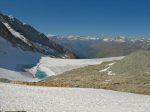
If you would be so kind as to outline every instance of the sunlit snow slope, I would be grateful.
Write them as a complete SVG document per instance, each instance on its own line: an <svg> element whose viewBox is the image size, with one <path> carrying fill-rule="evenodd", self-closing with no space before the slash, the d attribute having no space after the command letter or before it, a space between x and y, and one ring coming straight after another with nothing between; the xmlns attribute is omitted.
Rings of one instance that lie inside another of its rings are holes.
<svg viewBox="0 0 150 112"><path fill-rule="evenodd" d="M21 85L17 85L0 83L0 110L7 111L17 111L38 112L150 112L150 96L127 93L117 92L108 90L96 89L66 88L56 88L25 86Z"/></svg>

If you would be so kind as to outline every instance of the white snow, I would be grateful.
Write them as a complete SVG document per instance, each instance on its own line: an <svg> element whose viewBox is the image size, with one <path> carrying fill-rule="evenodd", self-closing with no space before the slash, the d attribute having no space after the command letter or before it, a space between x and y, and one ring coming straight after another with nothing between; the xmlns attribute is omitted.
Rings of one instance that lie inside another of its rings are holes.
<svg viewBox="0 0 150 112"><path fill-rule="evenodd" d="M10 15L9 14L9 19L13 21L14 20L14 16Z"/></svg>
<svg viewBox="0 0 150 112"><path fill-rule="evenodd" d="M41 54L32 52L33 51L23 51L20 47L16 46L14 46L8 41L1 37L0 38L0 68L4 68L12 70L16 70L18 66L19 67L25 65L33 65L33 66L37 64L41 56Z"/></svg>
<svg viewBox="0 0 150 112"><path fill-rule="evenodd" d="M47 37L55 37L57 35L51 34L47 34Z"/></svg>
<svg viewBox="0 0 150 112"><path fill-rule="evenodd" d="M15 71L2 68L0 68L0 78L2 78L16 81L32 82L35 82L40 81L38 79L34 78L32 74L30 74L27 72L19 72Z"/></svg>
<svg viewBox="0 0 150 112"><path fill-rule="evenodd" d="M35 52L35 53L31 51L23 51L20 47L16 46L14 46L9 42L3 38L1 36L0 39L0 68L4 68L14 70L18 69L16 68L18 67L26 65L33 65L33 66L37 64L41 56L41 54Z"/></svg>
<svg viewBox="0 0 150 112"><path fill-rule="evenodd" d="M46 57L42 57L37 65L37 66L34 67L28 70L31 74L35 74L37 70L40 70L45 72L48 76L57 75L58 75L67 71L78 68L83 67L90 65L101 64L102 62L115 60L119 60L123 58L124 57L117 57L105 58L89 59L62 59L54 58Z"/></svg>
<svg viewBox="0 0 150 112"><path fill-rule="evenodd" d="M116 63L114 62L107 65L109 66L109 67L113 65L114 64Z"/></svg>
<svg viewBox="0 0 150 112"><path fill-rule="evenodd" d="M11 27L8 23L3 23L6 27L11 33L13 36L20 39L24 42L30 46L32 46L28 41L26 38L26 37L23 36L23 35L16 31L12 28Z"/></svg>
<svg viewBox="0 0 150 112"><path fill-rule="evenodd" d="M113 72L109 70L108 73L108 75L117 75L115 73L111 73Z"/></svg>
<svg viewBox="0 0 150 112"><path fill-rule="evenodd" d="M22 72L17 72L19 68L20 69L21 69L27 66L31 67L36 65L41 57L41 54L28 51L24 51L20 48L16 46L14 46L9 42L3 38L1 36L0 39L0 78L7 78L11 80L29 81L33 80L37 80L38 79L33 79L33 75L28 73Z"/></svg>
<svg viewBox="0 0 150 112"><path fill-rule="evenodd" d="M107 68L101 70L98 72L106 72L107 70L108 74L108 75L112 75L112 72L110 71L108 71L111 65L112 67L112 65L116 63L114 62L112 63L111 63L107 65L106 64ZM113 75L114 75L114 74L113 73Z"/></svg>
<svg viewBox="0 0 150 112"><path fill-rule="evenodd" d="M24 22L23 25L27 25L28 24Z"/></svg>
<svg viewBox="0 0 150 112"><path fill-rule="evenodd" d="M108 42L110 40L108 38L104 38L103 41Z"/></svg>
<svg viewBox="0 0 150 112"><path fill-rule="evenodd" d="M37 87L20 85L8 84L0 83L0 110L3 111L17 111L38 112L150 112L150 96L127 93L111 91L112 90L93 89L87 88L89 89L77 88L67 88Z"/></svg>
<svg viewBox="0 0 150 112"><path fill-rule="evenodd" d="M111 67L108 67L104 69L99 71L100 72L105 72Z"/></svg>

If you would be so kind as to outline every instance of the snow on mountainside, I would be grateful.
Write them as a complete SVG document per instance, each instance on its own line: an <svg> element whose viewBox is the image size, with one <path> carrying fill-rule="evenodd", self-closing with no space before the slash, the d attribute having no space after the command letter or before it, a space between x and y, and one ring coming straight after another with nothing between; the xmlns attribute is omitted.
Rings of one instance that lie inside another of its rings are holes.
<svg viewBox="0 0 150 112"><path fill-rule="evenodd" d="M0 78L4 78L12 80L29 81L34 81L38 80L33 76L36 74L32 74L28 72L25 70L34 66L38 63L42 56L52 57L59 58L77 58L77 56L72 52L58 44L57 44L53 41L51 41L43 34L39 32L31 26L29 24L25 24L14 17L12 16L8 16L1 13L0 14Z"/></svg>
<svg viewBox="0 0 150 112"><path fill-rule="evenodd" d="M41 56L41 54L37 52L28 51L24 51L19 47L14 47L10 42L6 40L1 37L0 38L0 68L4 68L12 70L17 70L22 68L20 67L26 67L24 66L28 67L26 66L30 67L34 66L39 60Z"/></svg>
<svg viewBox="0 0 150 112"><path fill-rule="evenodd" d="M22 71L26 68L29 68L35 66L38 62L41 56L41 54L39 53L35 53L31 51L24 51L20 48L19 47L15 47L9 42L1 37L0 38L0 78L4 78L12 80L29 81L35 81L38 79L34 79L33 75L29 73L27 73L24 71Z"/></svg>
<svg viewBox="0 0 150 112"><path fill-rule="evenodd" d="M47 55L54 57L67 58L77 58L77 56L73 53L67 49L63 47L58 44L57 45L54 41L50 41L44 34L39 32L31 26L29 24L25 24L14 17L5 15L0 13L0 36L4 38L12 43L17 46L18 45L22 48L20 49L36 52L38 52L42 54Z"/></svg>
<svg viewBox="0 0 150 112"><path fill-rule="evenodd" d="M34 82L42 79L46 77L54 75L58 75L66 71L81 67L83 67L89 65L99 64L103 62L104 61L108 61L121 59L123 57L113 58L95 59L77 59L79 60L73 59L61 59L46 57L41 57L43 56L39 53L30 51L24 51L19 47L14 47L11 43L4 39L0 37L0 57L1 55L0 62L0 78L5 78L11 80L25 81L30 82ZM42 75L44 74L40 74L38 73L42 72L46 74L43 77ZM22 71L23 70L24 70L26 71Z"/></svg>
<svg viewBox="0 0 150 112"><path fill-rule="evenodd" d="M4 78L12 80L25 81L29 82L36 81L40 80L52 75L57 75L66 71L85 66L93 64L98 64L104 61L106 59L85 60L75 60L63 59L65 60L59 59L52 59L55 57L68 58L77 58L77 56L73 53L67 49L57 44L53 41L49 40L45 35L40 33L34 29L34 28L27 24L23 24L22 22L11 16L11 17L1 14L0 15L0 67L0 78Z"/></svg>
<svg viewBox="0 0 150 112"><path fill-rule="evenodd" d="M6 69L2 68L0 68L0 78L5 79L7 79L12 81L16 81L31 82L36 82L40 80L38 79L32 76L34 75L27 72L20 72Z"/></svg>

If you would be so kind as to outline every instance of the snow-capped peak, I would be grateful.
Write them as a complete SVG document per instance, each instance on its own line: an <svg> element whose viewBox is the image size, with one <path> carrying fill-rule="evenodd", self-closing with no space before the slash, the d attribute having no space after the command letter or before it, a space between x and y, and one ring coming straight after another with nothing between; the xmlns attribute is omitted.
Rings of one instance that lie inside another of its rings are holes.
<svg viewBox="0 0 150 112"><path fill-rule="evenodd" d="M47 34L47 37L55 37L57 35L51 34Z"/></svg>
<svg viewBox="0 0 150 112"><path fill-rule="evenodd" d="M9 16L8 15L9 19L13 21L14 20L14 16L10 15Z"/></svg>

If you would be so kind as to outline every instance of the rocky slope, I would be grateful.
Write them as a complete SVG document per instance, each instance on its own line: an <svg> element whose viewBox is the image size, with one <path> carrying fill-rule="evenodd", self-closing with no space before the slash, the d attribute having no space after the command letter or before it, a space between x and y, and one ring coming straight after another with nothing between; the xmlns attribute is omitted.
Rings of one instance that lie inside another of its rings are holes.
<svg viewBox="0 0 150 112"><path fill-rule="evenodd" d="M28 72L27 69L31 68L36 65L43 56L59 58L77 58L77 56L72 52L58 44L57 44L53 41L51 41L43 34L39 32L31 26L27 24L25 24L14 17L5 15L1 13L0 14L0 78L13 80L24 81L39 81L33 76L35 75Z"/></svg>
<svg viewBox="0 0 150 112"><path fill-rule="evenodd" d="M139 76L137 75L146 76L150 75L150 51L138 51L133 53L132 53L123 59L119 61L110 67L110 70L116 74L125 75L132 75Z"/></svg>
<svg viewBox="0 0 150 112"><path fill-rule="evenodd" d="M29 24L25 24L17 19L17 18L10 16L5 15L1 13L0 14L0 36L9 41L15 47L19 46L22 50L27 51L38 52L42 54L47 55L54 57L69 58L77 58L77 56L73 53L67 49L63 47L58 44L57 45L54 41L50 41L44 34L39 32L31 26Z"/></svg>
<svg viewBox="0 0 150 112"><path fill-rule="evenodd" d="M125 57L121 60L115 61L106 62L102 63L103 64L89 66L82 68L71 70L59 75L60 76L53 76L46 79L43 83L52 82L60 82L64 84L68 87L72 87L95 88L106 89L118 91L127 92L137 93L141 94L145 94L150 95L150 51L139 51L137 52L131 53L131 54Z"/></svg>

